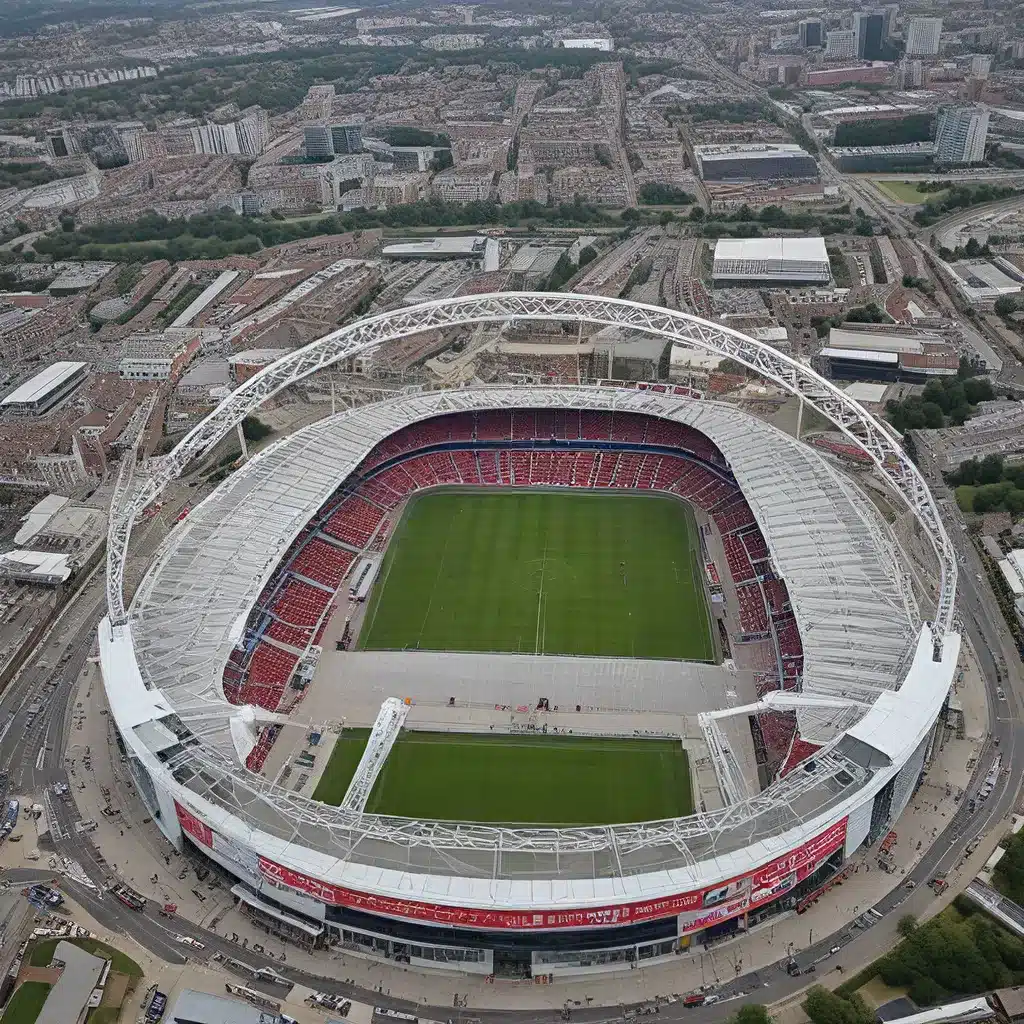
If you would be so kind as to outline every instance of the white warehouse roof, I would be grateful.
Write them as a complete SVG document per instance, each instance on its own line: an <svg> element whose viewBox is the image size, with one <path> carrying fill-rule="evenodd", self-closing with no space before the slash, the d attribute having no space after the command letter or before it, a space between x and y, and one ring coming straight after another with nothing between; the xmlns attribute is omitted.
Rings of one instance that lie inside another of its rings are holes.
<svg viewBox="0 0 1024 1024"><path fill-rule="evenodd" d="M393 257L432 257L443 256L471 258L479 255L485 240L482 236L459 236L457 237L438 237L423 241L393 244L383 247L381 255Z"/></svg>
<svg viewBox="0 0 1024 1024"><path fill-rule="evenodd" d="M828 264L828 256L824 239L820 237L804 237L802 238L759 238L739 239L723 238L718 240L715 247L714 258L716 262L727 260L748 261L792 261L807 262L816 261Z"/></svg>
<svg viewBox="0 0 1024 1024"><path fill-rule="evenodd" d="M0 405L26 404L39 401L85 367L85 362L60 361L52 364L21 385L1 400Z"/></svg>

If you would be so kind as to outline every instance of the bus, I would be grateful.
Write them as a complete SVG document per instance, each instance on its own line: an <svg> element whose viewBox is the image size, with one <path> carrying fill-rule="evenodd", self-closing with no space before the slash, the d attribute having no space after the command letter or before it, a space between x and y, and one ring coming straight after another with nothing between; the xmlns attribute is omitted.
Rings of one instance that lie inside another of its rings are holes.
<svg viewBox="0 0 1024 1024"><path fill-rule="evenodd" d="M143 912L147 904L146 898L142 896L130 887L124 884L118 884L110 889L110 893L132 910L139 912Z"/></svg>

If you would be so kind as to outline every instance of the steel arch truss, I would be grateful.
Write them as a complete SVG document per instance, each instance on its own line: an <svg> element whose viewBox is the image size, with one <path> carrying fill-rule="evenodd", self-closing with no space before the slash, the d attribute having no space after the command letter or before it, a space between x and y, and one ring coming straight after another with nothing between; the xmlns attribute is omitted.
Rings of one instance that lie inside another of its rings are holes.
<svg viewBox="0 0 1024 1024"><path fill-rule="evenodd" d="M935 659L940 659L944 636L952 630L957 569L955 555L927 485L891 429L818 373L765 344L731 329L684 313L621 299L566 293L503 292L429 302L376 315L339 329L273 363L237 389L187 435L167 456L151 460L130 479L119 481L117 506L112 509L108 555L108 592L112 624L126 622L123 585L126 550L134 517L196 458L207 452L231 429L279 391L317 371L411 334L466 325L520 320L585 322L655 335L736 361L796 396L833 423L852 441L862 447L925 529L939 564L939 583L932 632Z"/></svg>

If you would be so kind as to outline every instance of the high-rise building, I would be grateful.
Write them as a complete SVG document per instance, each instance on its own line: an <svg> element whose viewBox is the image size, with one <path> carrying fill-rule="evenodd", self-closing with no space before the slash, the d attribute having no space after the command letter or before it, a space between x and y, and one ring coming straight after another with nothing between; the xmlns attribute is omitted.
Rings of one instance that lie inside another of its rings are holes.
<svg viewBox="0 0 1024 1024"><path fill-rule="evenodd" d="M251 156L261 155L265 150L269 142L269 121L267 112L256 104L243 111L243 116L236 124L240 154Z"/></svg>
<svg viewBox="0 0 1024 1024"><path fill-rule="evenodd" d="M821 19L808 19L799 21L799 40L801 48L813 48L822 46L824 37L823 26Z"/></svg>
<svg viewBox="0 0 1024 1024"><path fill-rule="evenodd" d="M304 131L304 144L306 156L315 159L322 159L332 157L334 152L331 128L324 124L305 126Z"/></svg>
<svg viewBox="0 0 1024 1024"><path fill-rule="evenodd" d="M970 74L972 78L984 80L989 77L992 57L986 54L976 54L972 56Z"/></svg>
<svg viewBox="0 0 1024 1024"><path fill-rule="evenodd" d="M887 41L892 38L895 31L899 10L898 4L887 4L882 9L885 19L885 37Z"/></svg>
<svg viewBox="0 0 1024 1024"><path fill-rule="evenodd" d="M990 112L984 107L950 107L941 111L938 119L936 137L936 161L941 164L968 164L981 162L984 158Z"/></svg>
<svg viewBox="0 0 1024 1024"><path fill-rule="evenodd" d="M881 60L887 40L886 29L887 14L882 11L855 12L853 25L856 36L856 56L861 59L870 60Z"/></svg>
<svg viewBox="0 0 1024 1024"><path fill-rule="evenodd" d="M214 124L200 125L190 129L195 153L204 154L227 155L235 155L240 153L236 122L230 122L226 124Z"/></svg>
<svg viewBox="0 0 1024 1024"><path fill-rule="evenodd" d="M856 55L857 43L856 32L852 30L837 30L831 29L827 32L825 58L846 59L853 59Z"/></svg>
<svg viewBox="0 0 1024 1024"><path fill-rule="evenodd" d="M907 34L905 51L907 56L934 56L939 53L941 32L943 23L942 18L934 17L914 17L910 19Z"/></svg>
<svg viewBox="0 0 1024 1024"><path fill-rule="evenodd" d="M334 155L344 155L362 152L362 126L358 124L341 124L332 125L330 129Z"/></svg>
<svg viewBox="0 0 1024 1024"><path fill-rule="evenodd" d="M900 87L906 89L923 87L924 82L924 68L922 60L910 60L904 59L901 64L899 77Z"/></svg>

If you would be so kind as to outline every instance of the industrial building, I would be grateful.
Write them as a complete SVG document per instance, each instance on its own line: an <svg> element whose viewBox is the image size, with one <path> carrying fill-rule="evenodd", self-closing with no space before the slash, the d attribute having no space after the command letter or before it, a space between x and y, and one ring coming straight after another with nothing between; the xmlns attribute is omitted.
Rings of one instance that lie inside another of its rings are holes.
<svg viewBox="0 0 1024 1024"><path fill-rule="evenodd" d="M382 247L382 256L396 260L446 260L450 259L469 260L478 260L483 258L487 238L481 236L455 236L451 237L439 237L422 241L395 244Z"/></svg>
<svg viewBox="0 0 1024 1024"><path fill-rule="evenodd" d="M1024 275L1012 262L998 256L990 260L966 260L944 264L958 290L968 303L991 310L996 300L1003 296L1019 294L1024 286Z"/></svg>
<svg viewBox="0 0 1024 1024"><path fill-rule="evenodd" d="M826 284L831 280L831 270L824 240L819 237L792 238L719 239L715 245L713 272L714 283L740 282L789 284L804 283Z"/></svg>
<svg viewBox="0 0 1024 1024"><path fill-rule="evenodd" d="M55 586L66 581L71 575L67 555L38 551L18 549L10 551L0 556L0 579L9 579L21 582Z"/></svg>
<svg viewBox="0 0 1024 1024"><path fill-rule="evenodd" d="M806 72L806 85L810 88L832 85L853 84L886 84L890 76L892 65L884 61L837 68L828 68Z"/></svg>
<svg viewBox="0 0 1024 1024"><path fill-rule="evenodd" d="M907 332L898 328L891 330L875 326L864 330L831 328L826 346L819 352L816 362L834 379L862 381L924 383L933 378L954 376L959 370L959 355L942 337L932 334Z"/></svg>
<svg viewBox="0 0 1024 1024"><path fill-rule="evenodd" d="M832 147L827 150L836 168L846 173L905 170L909 168L929 166L933 162L935 154L935 146L933 142L916 142L899 145L848 147Z"/></svg>
<svg viewBox="0 0 1024 1024"><path fill-rule="evenodd" d="M707 181L738 181L818 178L818 165L809 153L798 145L789 143L752 143L748 144L702 145L694 146L693 151L700 177Z"/></svg>
<svg viewBox="0 0 1024 1024"><path fill-rule="evenodd" d="M905 52L907 56L936 56L939 51L943 21L941 17L911 17L907 31Z"/></svg>
<svg viewBox="0 0 1024 1024"><path fill-rule="evenodd" d="M571 38L563 39L558 43L562 48L577 49L588 49L597 50L603 52L612 52L614 49L614 41L610 38L605 37L603 38Z"/></svg>
<svg viewBox="0 0 1024 1024"><path fill-rule="evenodd" d="M0 401L0 412L13 416L39 416L48 411L73 392L85 379L88 373L87 363L62 361L55 363L38 373L28 381L16 388Z"/></svg>
<svg viewBox="0 0 1024 1024"><path fill-rule="evenodd" d="M936 160L943 164L969 164L981 162L984 158L989 119L989 112L985 107L948 107L940 112L936 132Z"/></svg>
<svg viewBox="0 0 1024 1024"><path fill-rule="evenodd" d="M200 348L200 336L198 331L171 328L162 332L141 333L131 336L125 340L119 365L119 373L122 378L136 380L176 380Z"/></svg>

